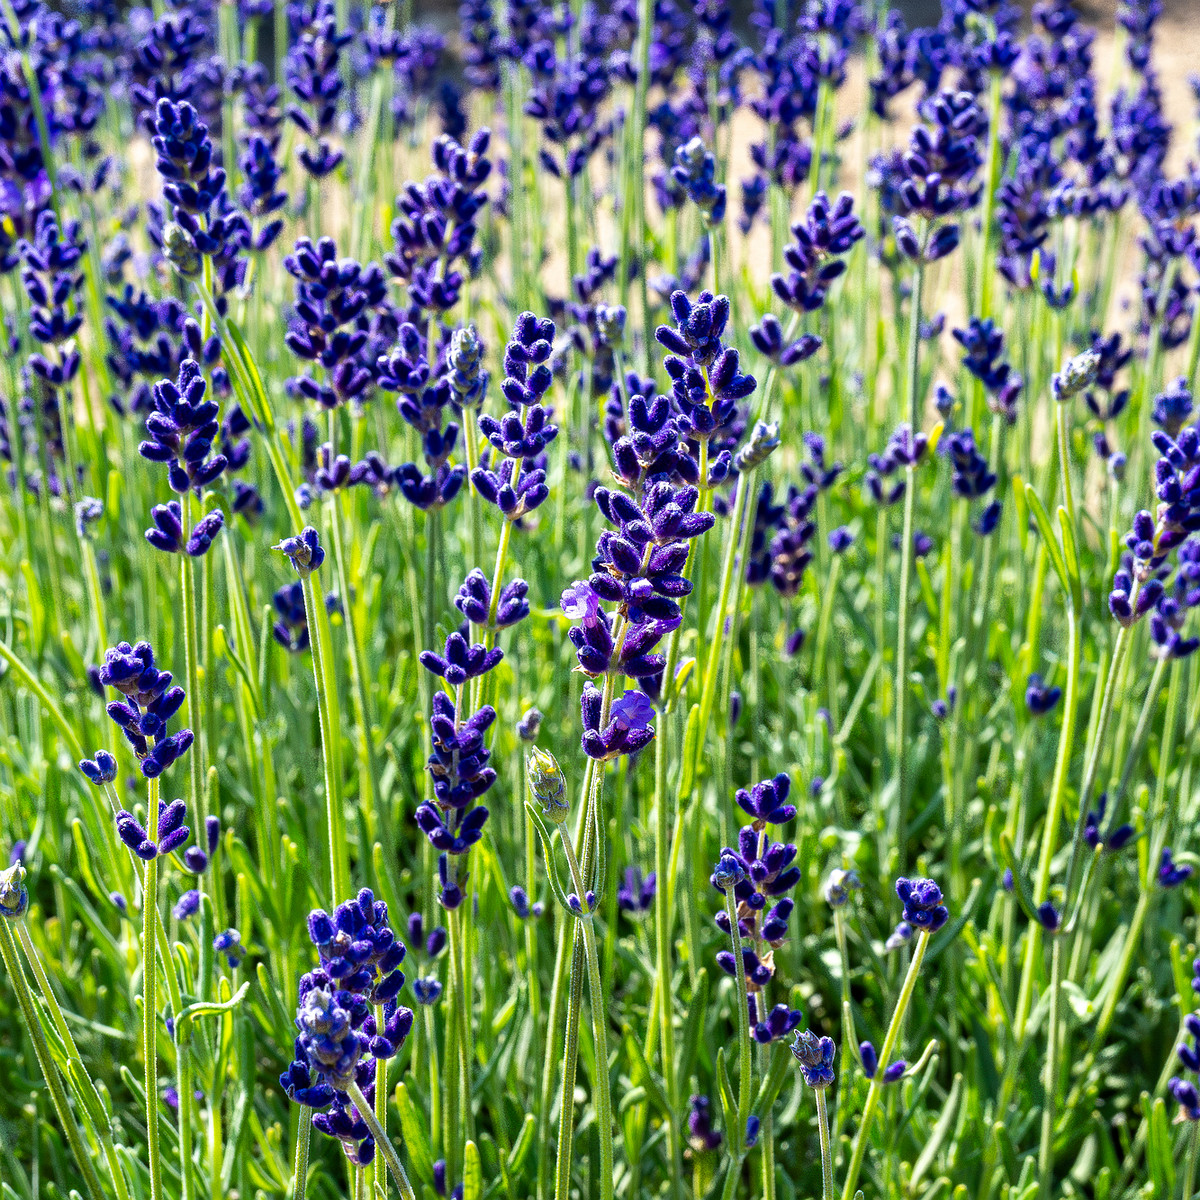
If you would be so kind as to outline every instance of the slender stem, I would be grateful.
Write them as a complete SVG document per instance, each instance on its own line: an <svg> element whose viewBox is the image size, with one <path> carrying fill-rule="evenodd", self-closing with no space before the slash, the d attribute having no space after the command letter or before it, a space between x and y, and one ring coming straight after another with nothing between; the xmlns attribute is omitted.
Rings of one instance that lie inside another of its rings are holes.
<svg viewBox="0 0 1200 1200"><path fill-rule="evenodd" d="M1191 1200L1195 1193L1195 1180L1198 1151L1200 1144L1200 1121L1191 1120L1189 1124L1188 1146L1186 1154L1182 1193L1182 1200Z"/></svg>
<svg viewBox="0 0 1200 1200"><path fill-rule="evenodd" d="M16 927L19 940L32 970L56 1031L66 1051L71 1068L67 1075L67 1082L76 1093L78 1101L101 1146L118 1200L130 1200L129 1188L113 1142L111 1122L99 1094L83 1062L74 1039L28 931L27 922L17 921ZM184 1200L189 1196L185 1185Z"/></svg>
<svg viewBox="0 0 1200 1200"><path fill-rule="evenodd" d="M707 652L702 686L697 744L697 755L702 756L714 705L717 679L726 635L726 624L729 619L728 608L744 523L746 518L755 470L750 469L739 476L733 513L727 529L725 551L720 587L716 608L716 623Z"/></svg>
<svg viewBox="0 0 1200 1200"><path fill-rule="evenodd" d="M1057 439L1064 504L1073 534L1077 531L1076 511L1071 480L1069 436L1069 402L1056 401L1056 417Z"/></svg>
<svg viewBox="0 0 1200 1200"><path fill-rule="evenodd" d="M311 1134L311 1109L302 1105L299 1110L299 1117L294 1159L292 1195L293 1200L304 1200L307 1182Z"/></svg>
<svg viewBox="0 0 1200 1200"><path fill-rule="evenodd" d="M574 1094L579 1042L579 1015L582 1002L582 983L584 950L582 932L577 921L572 921L574 936L574 946L570 968L563 1070L560 1095L559 1132L554 1200L568 1200L570 1192L570 1174L574 1128Z"/></svg>
<svg viewBox="0 0 1200 1200"><path fill-rule="evenodd" d="M914 953L892 1016L879 1057L879 1063L869 1088L859 1129L856 1136L842 1192L842 1200L852 1200L865 1154L873 1118L881 1096L884 1076L897 1041L906 1011L912 996L931 934L924 930L919 933Z"/></svg>
<svg viewBox="0 0 1200 1200"><path fill-rule="evenodd" d="M1084 776L1081 784L1075 833L1064 888L1064 900L1069 902L1083 853L1083 835L1086 819L1098 775L1100 760L1107 743L1108 730L1114 710L1117 690L1120 685L1126 656L1129 650L1133 626L1122 626L1117 634L1090 753L1085 765ZM1136 586L1130 601L1136 604L1137 593Z"/></svg>
<svg viewBox="0 0 1200 1200"><path fill-rule="evenodd" d="M574 930L575 921L565 914L560 916L558 945L551 987L550 1007L548 1011L541 1086L539 1095L537 1140L538 1148L537 1171L537 1200L548 1200L549 1168L551 1160L550 1135L551 1096L557 1059L552 1049L559 1024L567 969L567 951L568 932Z"/></svg>
<svg viewBox="0 0 1200 1200"><path fill-rule="evenodd" d="M835 1194L833 1176L832 1154L826 1105L825 1088L817 1088L815 1092L818 1128L821 1151L822 1179L822 1200L833 1200Z"/></svg>
<svg viewBox="0 0 1200 1200"><path fill-rule="evenodd" d="M349 853L346 838L345 820L334 762L333 740L337 735L330 718L330 707L326 689L328 650L318 608L320 602L310 575L305 575L302 581L311 645L321 739L330 859L332 902L336 904L350 893Z"/></svg>
<svg viewBox="0 0 1200 1200"><path fill-rule="evenodd" d="M1057 937L1053 941L1049 1004L1047 1046L1044 1068L1044 1092L1038 1161L1039 1195L1044 1200L1051 1195L1053 1167L1053 1143L1056 1097L1059 1073L1058 1054L1058 1031L1059 1027L1062 973L1062 939Z"/></svg>
<svg viewBox="0 0 1200 1200"><path fill-rule="evenodd" d="M349 1096L371 1132L377 1147L382 1154L397 1186L404 1200L415 1200L415 1193L397 1154L369 1103L356 1082L351 1081L347 1090Z"/></svg>
<svg viewBox="0 0 1200 1200"><path fill-rule="evenodd" d="M0 917L0 955L34 1046L35 1055L46 1082L57 1117L82 1177L90 1200L101 1200L102 1192L91 1158L70 1108L61 1077L51 1055L19 958L16 946L8 926L9 918Z"/></svg>
<svg viewBox="0 0 1200 1200"><path fill-rule="evenodd" d="M377 780L377 770L371 738L371 715L366 688L368 673L364 660L350 587L350 580L342 521L343 490L337 488L331 496L330 513L335 569L342 600L344 628L349 649L349 670L352 700L357 731L356 747L359 767L360 801L368 811L378 809L382 799ZM327 419L331 461L336 460L338 450L337 435L338 410L332 408ZM390 825L381 809L377 813L382 826L381 837L390 867L392 855Z"/></svg>
<svg viewBox="0 0 1200 1200"><path fill-rule="evenodd" d="M379 1058L375 1060L374 1109L376 1120L386 1140L387 1114L388 1058ZM382 1035L385 1027L385 1018L383 1006L377 1003L375 1010L376 1031ZM374 1164L376 1169L375 1184L380 1187L386 1187L385 1173L378 1159Z"/></svg>
<svg viewBox="0 0 1200 1200"><path fill-rule="evenodd" d="M158 860L157 855L145 864L143 891L143 1050L145 1062L145 1095L147 1122L147 1148L151 1200L160 1200L162 1188L158 1120L159 1102L157 1072L157 952ZM156 776L148 781L148 810L147 831L149 841L157 845L159 820L159 781Z"/></svg>
<svg viewBox="0 0 1200 1200"><path fill-rule="evenodd" d="M203 718L199 677L199 644L195 571L195 559L185 552L181 557L181 578L188 719L193 731L195 740L189 758L189 777L192 811L196 816L199 827L203 827L206 810L203 782L204 768ZM190 530L196 519L196 504L190 488L184 497L185 534Z"/></svg>
<svg viewBox="0 0 1200 1200"><path fill-rule="evenodd" d="M1038 867L1034 885L1034 900L1039 904L1047 899L1052 863L1056 847L1077 723L1077 697L1081 664L1081 618L1071 604L1068 619L1068 672L1061 730L1050 798L1043 828ZM1041 951L1043 927L1035 921L1029 927L1013 1034L1018 1042L1023 1038L1032 1005L1034 972Z"/></svg>
<svg viewBox="0 0 1200 1200"><path fill-rule="evenodd" d="M593 913L587 913L581 920L588 977L590 1005L592 1016L595 1063L595 1102L600 1150L599 1187L601 1200L611 1200L613 1192L614 1157L608 1055L607 1022L607 1006L601 978L595 935ZM584 883L568 828L564 823L559 829L576 893L584 904Z"/></svg>
<svg viewBox="0 0 1200 1200"><path fill-rule="evenodd" d="M655 740L654 802L655 806L655 867L658 884L655 894L655 928L656 984L659 1001L658 1012L661 1030L661 1072L666 1085L669 1111L667 1129L671 1165L672 1195L679 1197L682 1171L681 1167L678 1119L678 1091L675 1052L671 926L671 895L667 886L669 853L672 827L667 778L667 740L661 728Z"/></svg>
<svg viewBox="0 0 1200 1200"><path fill-rule="evenodd" d="M725 905L730 924L730 935L736 971L736 996L739 1044L739 1083L738 1106L739 1128L736 1132L736 1140L739 1147L744 1140L747 1120L749 1116L752 1081L752 1063L745 967L742 955L739 921L733 888L728 886L725 891ZM734 1132L729 1131L731 1140Z"/></svg>
<svg viewBox="0 0 1200 1200"><path fill-rule="evenodd" d="M895 807L891 822L895 836L893 841L898 857L900 871L904 869L909 779L907 717L909 630L909 596L913 554L913 531L916 498L914 464L906 467L906 482L901 550L900 590L898 599L895 714L895 772L896 786ZM919 419L919 353L921 312L924 276L924 263L917 263L913 273L907 364L907 420L915 435Z"/></svg>
<svg viewBox="0 0 1200 1200"><path fill-rule="evenodd" d="M179 1028L176 1024L176 1047L178 1094L178 1105L177 1114L179 1138L179 1159L181 1182L181 1200L193 1200L194 1192L193 1165L193 1134L192 1125L194 1100L190 1043L190 1033L184 1042L179 1039Z"/></svg>

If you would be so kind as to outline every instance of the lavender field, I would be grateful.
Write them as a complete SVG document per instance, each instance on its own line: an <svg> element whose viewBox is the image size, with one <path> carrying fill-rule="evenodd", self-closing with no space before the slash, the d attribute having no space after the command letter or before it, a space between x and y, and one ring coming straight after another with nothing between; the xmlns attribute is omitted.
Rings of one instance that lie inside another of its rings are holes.
<svg viewBox="0 0 1200 1200"><path fill-rule="evenodd" d="M2 1L0 26L0 1013L0 1200L759 1200L1194 1200L1200 1144L1200 515L1200 77L1200 24L1149 0L1089 13L1067 1L949 0L926 27L875 0L760 0L735 16L722 0L468 0L432 25L406 1Z"/></svg>

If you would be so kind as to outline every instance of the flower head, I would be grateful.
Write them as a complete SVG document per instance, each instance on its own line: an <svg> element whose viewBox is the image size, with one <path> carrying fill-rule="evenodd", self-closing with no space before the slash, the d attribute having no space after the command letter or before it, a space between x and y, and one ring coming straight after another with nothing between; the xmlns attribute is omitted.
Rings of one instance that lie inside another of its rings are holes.
<svg viewBox="0 0 1200 1200"><path fill-rule="evenodd" d="M305 578L320 567L324 561L325 553L320 544L318 532L313 526L307 526L297 535L285 538L274 548L283 552L290 560L294 568L301 577Z"/></svg>
<svg viewBox="0 0 1200 1200"><path fill-rule="evenodd" d="M799 1064L802 1075L806 1084L813 1089L823 1089L833 1083L835 1076L833 1065L836 1049L833 1039L827 1036L817 1037L811 1030L797 1031L794 1041L789 1048Z"/></svg>
<svg viewBox="0 0 1200 1200"><path fill-rule="evenodd" d="M904 906L904 920L920 932L934 933L944 925L949 915L940 889L932 880L923 878L909 879L903 877L896 880L896 891Z"/></svg>
<svg viewBox="0 0 1200 1200"><path fill-rule="evenodd" d="M28 907L29 895L25 884L26 872L21 862L17 861L4 870L0 872L0 917L14 920L23 916Z"/></svg>

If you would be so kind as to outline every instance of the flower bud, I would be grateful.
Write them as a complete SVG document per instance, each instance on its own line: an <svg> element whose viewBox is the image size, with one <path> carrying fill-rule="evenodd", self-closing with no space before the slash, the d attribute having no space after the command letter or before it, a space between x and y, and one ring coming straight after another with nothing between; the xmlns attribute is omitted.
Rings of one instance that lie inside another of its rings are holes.
<svg viewBox="0 0 1200 1200"><path fill-rule="evenodd" d="M527 760L526 777L530 792L542 807L544 816L554 824L561 824L570 812L566 797L565 776L553 755L533 745Z"/></svg>
<svg viewBox="0 0 1200 1200"><path fill-rule="evenodd" d="M29 897L25 882L26 872L19 860L4 871L0 871L0 916L10 919L21 918L27 909Z"/></svg>

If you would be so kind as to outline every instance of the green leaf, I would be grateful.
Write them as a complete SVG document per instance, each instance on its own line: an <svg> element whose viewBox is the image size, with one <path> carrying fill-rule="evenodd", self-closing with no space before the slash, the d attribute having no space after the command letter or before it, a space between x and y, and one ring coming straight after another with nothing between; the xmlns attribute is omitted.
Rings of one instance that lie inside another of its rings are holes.
<svg viewBox="0 0 1200 1200"><path fill-rule="evenodd" d="M229 1000L223 1002L199 1001L185 1007L178 1017L177 1026L179 1039L184 1043L191 1026L198 1017L223 1014L237 1008L251 986L248 981L242 984Z"/></svg>
<svg viewBox="0 0 1200 1200"><path fill-rule="evenodd" d="M478 1148L473 1141L468 1140L465 1144L464 1150L463 1181L463 1200L482 1200L483 1192L482 1166Z"/></svg>
<svg viewBox="0 0 1200 1200"><path fill-rule="evenodd" d="M745 1131L739 1127L736 1099L727 1070L724 1047L719 1047L716 1060L719 1096L722 1108L724 1126L731 1153L740 1159L742 1143Z"/></svg>
<svg viewBox="0 0 1200 1200"><path fill-rule="evenodd" d="M916 559L915 565L922 598L931 620L936 623L939 619L939 609L932 584L928 569L923 559Z"/></svg>
<svg viewBox="0 0 1200 1200"><path fill-rule="evenodd" d="M915 1189L922 1177L932 1164L943 1142L951 1130L959 1115L959 1103L963 1082L963 1075L959 1072L954 1078L950 1093L946 1100L939 1117L927 1139L913 1167L909 1188L910 1192Z"/></svg>
<svg viewBox="0 0 1200 1200"><path fill-rule="evenodd" d="M424 1128L424 1118L419 1115L404 1083L398 1083L394 1095L395 1102L399 1113L401 1130L412 1171L422 1182L433 1186L433 1158Z"/></svg>
<svg viewBox="0 0 1200 1200"><path fill-rule="evenodd" d="M771 1063L752 1107L752 1112L761 1119L774 1103L792 1069L792 1058L789 1050L783 1044L777 1044L772 1052Z"/></svg>
<svg viewBox="0 0 1200 1200"><path fill-rule="evenodd" d="M508 1156L507 1163L509 1172L515 1175L521 1171L533 1145L536 1131L536 1118L527 1112L520 1132Z"/></svg>
<svg viewBox="0 0 1200 1200"><path fill-rule="evenodd" d="M245 683L251 697L256 717L262 719L263 710L256 677L251 672L236 648L223 624L218 624L213 631L212 646L215 655L227 658Z"/></svg>
<svg viewBox="0 0 1200 1200"><path fill-rule="evenodd" d="M537 806L526 799L525 807L537 829L541 843L551 885L554 895L564 911L579 920L580 914L576 913L567 905L566 896L560 882L555 858L553 852L553 836Z"/></svg>
<svg viewBox="0 0 1200 1200"><path fill-rule="evenodd" d="M1076 1019L1084 1024L1089 1023L1096 1014L1096 1005L1077 984L1068 980L1063 980L1060 985L1063 993L1072 1012Z"/></svg>
<svg viewBox="0 0 1200 1200"><path fill-rule="evenodd" d="M993 1131L1001 1150L1001 1156L1004 1162L1009 1183L1015 1186L1019 1178L1020 1170L1015 1147L1010 1130L1005 1122L996 1122L993 1127Z"/></svg>
<svg viewBox="0 0 1200 1200"><path fill-rule="evenodd" d="M1026 485L1025 491L1030 509L1038 526L1041 537L1056 573L1065 592L1071 594L1071 584L1059 540L1055 534L1048 514L1043 503L1031 485Z"/></svg>
<svg viewBox="0 0 1200 1200"><path fill-rule="evenodd" d="M1064 508L1059 506L1057 513L1062 539L1063 556L1070 584L1070 592L1073 612L1081 613L1083 601L1082 581L1073 525Z"/></svg>
<svg viewBox="0 0 1200 1200"><path fill-rule="evenodd" d="M689 712L686 725L681 760L680 780L677 794L680 802L690 796L694 780L697 747L699 736L699 704L693 704Z"/></svg>
<svg viewBox="0 0 1200 1200"><path fill-rule="evenodd" d="M1170 1196L1174 1194L1175 1176L1171 1135L1165 1100L1159 1096L1154 1102L1149 1114L1147 1152L1147 1165L1154 1187L1153 1196ZM1143 1112L1150 1098L1147 1093L1143 1093Z"/></svg>

